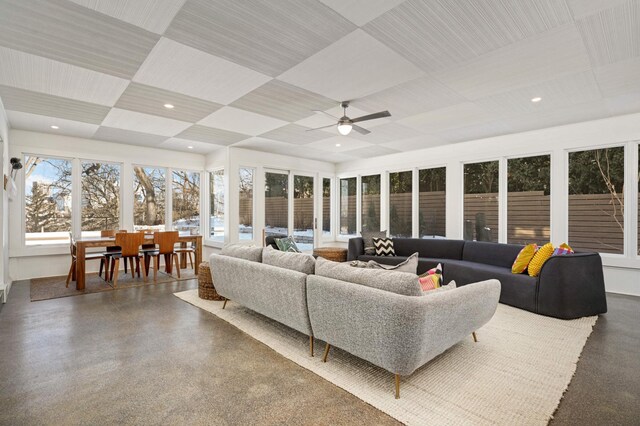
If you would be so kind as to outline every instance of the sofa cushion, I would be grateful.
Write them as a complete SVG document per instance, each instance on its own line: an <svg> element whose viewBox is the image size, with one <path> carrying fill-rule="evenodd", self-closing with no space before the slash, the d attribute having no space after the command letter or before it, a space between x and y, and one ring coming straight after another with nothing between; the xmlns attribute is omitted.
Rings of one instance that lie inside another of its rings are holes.
<svg viewBox="0 0 640 426"><path fill-rule="evenodd" d="M262 247L249 246L247 245L237 243L235 244L229 244L224 246L221 251L221 255L244 259L249 261L260 262L262 261Z"/></svg>
<svg viewBox="0 0 640 426"><path fill-rule="evenodd" d="M403 295L412 296L418 296L422 295L422 291L416 275L410 273L364 268L355 268L346 263L333 262L319 257L316 261L315 275L349 282L379 289Z"/></svg>
<svg viewBox="0 0 640 426"><path fill-rule="evenodd" d="M390 238L373 238L373 241L375 249L375 255L380 256L395 256L396 254L394 248L394 241Z"/></svg>
<svg viewBox="0 0 640 426"><path fill-rule="evenodd" d="M390 265L396 265L404 261L409 257L405 256L395 256L385 257L379 256L361 255L356 259L360 261L367 262L373 260L379 263ZM418 257L418 263L417 274L422 274L430 269L436 267L439 263L443 264L451 259L437 258L426 258Z"/></svg>
<svg viewBox="0 0 640 426"><path fill-rule="evenodd" d="M290 252L284 252L268 246L263 249L262 258L262 262L265 264L309 274L313 274L315 269L315 258L309 254Z"/></svg>
<svg viewBox="0 0 640 426"><path fill-rule="evenodd" d="M500 302L533 312L536 312L536 288L537 279L524 274L512 274L510 268L496 266L464 261L449 261L444 263L443 268L443 273L446 280L455 280L458 286L466 285L472 283L489 279L496 279L500 281L501 285L501 289Z"/></svg>
<svg viewBox="0 0 640 426"><path fill-rule="evenodd" d="M397 255L404 256L408 256L418 251L420 258L431 258L454 259L460 260L462 257L463 249L465 242L461 240L451 240L427 238L423 239L403 238L394 238L394 248Z"/></svg>
<svg viewBox="0 0 640 426"><path fill-rule="evenodd" d="M410 256L404 261L395 265L387 265L379 263L374 260L370 260L367 264L368 268L376 269L393 270L400 272L407 272L417 274L418 260L418 253L414 253L414 254Z"/></svg>
<svg viewBox="0 0 640 426"><path fill-rule="evenodd" d="M517 256L524 246L513 244L503 244L488 242L466 241L464 245L462 260L484 264L511 268Z"/></svg>

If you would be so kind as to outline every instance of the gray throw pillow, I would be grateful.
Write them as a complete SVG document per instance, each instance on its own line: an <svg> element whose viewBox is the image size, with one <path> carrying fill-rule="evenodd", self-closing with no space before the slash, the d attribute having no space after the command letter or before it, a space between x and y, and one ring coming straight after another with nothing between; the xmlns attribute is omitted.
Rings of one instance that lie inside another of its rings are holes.
<svg viewBox="0 0 640 426"><path fill-rule="evenodd" d="M374 238L386 238L387 234L387 230L377 232L375 231L370 231L364 230L360 232L364 242L365 254L368 255L375 255L375 249L373 241Z"/></svg>
<svg viewBox="0 0 640 426"><path fill-rule="evenodd" d="M375 269L353 267L346 263L333 262L319 257L316 261L315 275L316 275L361 285L408 296L422 296L422 290L416 275L404 272L390 271Z"/></svg>
<svg viewBox="0 0 640 426"><path fill-rule="evenodd" d="M282 268L301 272L308 275L314 273L316 260L313 256L309 254L290 252L285 252L274 249L268 245L267 247L263 249L262 258L263 264L266 264Z"/></svg>
<svg viewBox="0 0 640 426"><path fill-rule="evenodd" d="M410 256L404 261L399 264L395 265L389 265L381 264L371 259L367 264L367 268L377 269L392 270L400 272L408 272L413 274L417 274L418 262L419 253L417 252Z"/></svg>
<svg viewBox="0 0 640 426"><path fill-rule="evenodd" d="M221 254L227 256L243 259L256 262L262 262L262 247L249 246L242 244L237 243L235 244L231 244L225 245L222 249Z"/></svg>

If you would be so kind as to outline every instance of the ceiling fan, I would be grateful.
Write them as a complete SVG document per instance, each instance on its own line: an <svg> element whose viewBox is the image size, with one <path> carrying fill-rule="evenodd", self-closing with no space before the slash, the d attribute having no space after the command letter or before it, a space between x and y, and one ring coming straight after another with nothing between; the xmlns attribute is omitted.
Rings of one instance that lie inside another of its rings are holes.
<svg viewBox="0 0 640 426"><path fill-rule="evenodd" d="M317 110L313 112L325 114L337 120L337 128L339 133L345 136L349 134L352 129L363 135L371 133L370 131L354 124L359 122L381 118L392 116L388 111L383 111L351 119L346 114L346 110L349 105L349 101L344 101L339 105L344 109L343 117L339 118L327 113L328 112ZM330 125L307 130L308 131L312 131L336 126L336 124L332 124Z"/></svg>

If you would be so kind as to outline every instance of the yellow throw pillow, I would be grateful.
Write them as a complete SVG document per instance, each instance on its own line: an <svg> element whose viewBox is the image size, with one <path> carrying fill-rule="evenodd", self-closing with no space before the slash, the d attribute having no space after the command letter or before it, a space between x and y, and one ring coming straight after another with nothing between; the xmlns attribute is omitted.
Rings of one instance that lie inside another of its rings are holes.
<svg viewBox="0 0 640 426"><path fill-rule="evenodd" d="M541 270L544 263L553 255L554 249L553 244L550 242L541 247L535 254L528 266L528 274L533 277L538 276Z"/></svg>
<svg viewBox="0 0 640 426"><path fill-rule="evenodd" d="M533 243L527 245L520 251L515 260L512 266L511 272L515 274L519 274L524 273L535 254L537 250L537 244Z"/></svg>

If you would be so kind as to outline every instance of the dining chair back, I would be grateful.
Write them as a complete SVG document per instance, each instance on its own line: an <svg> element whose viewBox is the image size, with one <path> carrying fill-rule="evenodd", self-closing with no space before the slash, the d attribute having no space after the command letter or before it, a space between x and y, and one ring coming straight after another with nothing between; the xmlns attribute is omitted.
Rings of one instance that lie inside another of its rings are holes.
<svg viewBox="0 0 640 426"><path fill-rule="evenodd" d="M128 231L126 230L102 230L100 231L101 235L100 236L104 238L105 237L116 237L114 236L118 233L125 233Z"/></svg>
<svg viewBox="0 0 640 426"><path fill-rule="evenodd" d="M179 241L179 235L178 231L167 231L163 232L154 232L154 241L158 246L159 254L169 254L174 253L174 245Z"/></svg>
<svg viewBox="0 0 640 426"><path fill-rule="evenodd" d="M115 245L120 247L122 255L122 257L129 257L138 256L140 246L144 243L144 234L136 233L116 233L115 238Z"/></svg>

